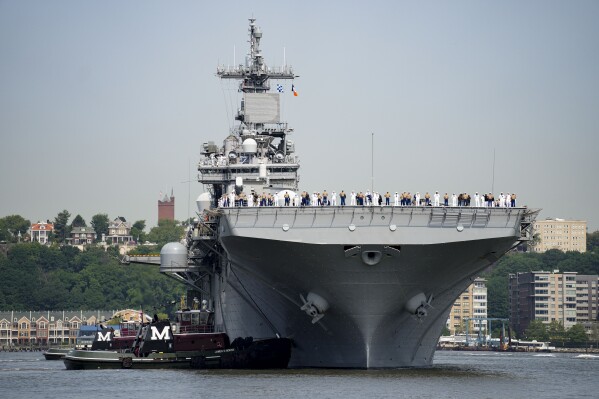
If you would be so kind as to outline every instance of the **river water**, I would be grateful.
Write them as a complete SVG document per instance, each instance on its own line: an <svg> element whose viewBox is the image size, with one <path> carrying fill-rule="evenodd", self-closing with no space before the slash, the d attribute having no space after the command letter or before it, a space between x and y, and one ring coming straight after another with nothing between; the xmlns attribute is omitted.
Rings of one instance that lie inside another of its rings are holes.
<svg viewBox="0 0 599 399"><path fill-rule="evenodd" d="M474 352L457 352L439 351L435 356L434 367L427 369L360 370L303 369L267 371L219 370L96 370L67 371L62 361L46 361L41 352L0 352L0 396L11 399L52 398L68 399L73 398L159 398L164 399L187 398L229 398L233 399L256 398L339 398L343 399L360 398L499 398L503 399L522 398L599 398L599 355Z"/></svg>

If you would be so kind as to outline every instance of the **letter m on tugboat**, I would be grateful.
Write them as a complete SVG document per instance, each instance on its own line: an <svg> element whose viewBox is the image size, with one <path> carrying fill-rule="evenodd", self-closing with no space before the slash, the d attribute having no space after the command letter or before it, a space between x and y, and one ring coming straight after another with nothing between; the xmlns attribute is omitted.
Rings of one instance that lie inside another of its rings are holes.
<svg viewBox="0 0 599 399"><path fill-rule="evenodd" d="M102 332L104 331L98 331L97 334L97 341L103 342L107 342L111 341L111 331L109 330L104 333Z"/></svg>
<svg viewBox="0 0 599 399"><path fill-rule="evenodd" d="M162 332L159 332L157 327L155 326L151 326L151 340L169 340L171 339L170 332L170 326L164 326L162 330Z"/></svg>

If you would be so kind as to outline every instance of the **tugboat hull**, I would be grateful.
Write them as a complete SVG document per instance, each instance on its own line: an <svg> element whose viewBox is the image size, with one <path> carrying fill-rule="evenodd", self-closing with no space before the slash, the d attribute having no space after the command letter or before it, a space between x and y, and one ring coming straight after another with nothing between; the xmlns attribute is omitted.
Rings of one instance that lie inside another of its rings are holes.
<svg viewBox="0 0 599 399"><path fill-rule="evenodd" d="M71 350L64 358L65 367L69 370L102 369L240 369L265 369L286 368L291 355L291 340L284 338L271 338L273 339L256 340L245 346L241 345L225 349L205 351L182 351L171 353L151 353L144 357L137 357L132 353L125 353L113 351L101 351Z"/></svg>

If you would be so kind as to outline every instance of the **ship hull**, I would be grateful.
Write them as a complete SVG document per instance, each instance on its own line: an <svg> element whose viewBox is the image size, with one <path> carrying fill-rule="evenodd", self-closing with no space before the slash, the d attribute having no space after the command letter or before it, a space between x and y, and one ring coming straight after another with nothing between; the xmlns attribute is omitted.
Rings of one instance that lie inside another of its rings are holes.
<svg viewBox="0 0 599 399"><path fill-rule="evenodd" d="M426 367L432 364L435 348L453 302L478 274L513 246L517 240L523 209L495 210L410 208L342 208L321 208L261 210L225 209L220 225L220 240L227 253L226 280L219 288L224 323L228 333L234 336L266 336L277 333L295 340L289 367L379 368L400 367ZM318 321L301 309L309 295L324 299L327 308ZM426 306L426 315L417 316L410 304L418 297L430 298L430 307Z"/></svg>

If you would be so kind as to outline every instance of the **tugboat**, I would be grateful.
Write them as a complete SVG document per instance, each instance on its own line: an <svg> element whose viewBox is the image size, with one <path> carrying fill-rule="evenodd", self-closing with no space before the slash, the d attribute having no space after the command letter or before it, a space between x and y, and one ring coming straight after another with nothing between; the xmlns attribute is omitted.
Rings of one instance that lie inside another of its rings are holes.
<svg viewBox="0 0 599 399"><path fill-rule="evenodd" d="M64 359L65 355L72 349L68 348L51 348L44 352L43 353L43 354L46 360L60 360Z"/></svg>
<svg viewBox="0 0 599 399"><path fill-rule="evenodd" d="M91 350L72 349L64 358L65 367L70 370L90 369L147 368L159 369L166 368L200 369L217 368L257 369L278 368L286 368L291 355L291 340L286 338L253 339L252 337L238 338L231 343L226 333L214 331L214 313L208 310L187 309L176 312L176 322L172 324L167 320L158 320L156 316L151 323L140 324L134 335L114 336L115 329L103 328L96 335Z"/></svg>

